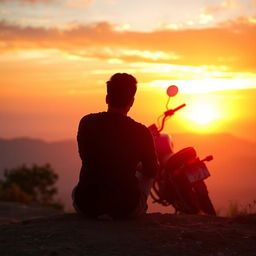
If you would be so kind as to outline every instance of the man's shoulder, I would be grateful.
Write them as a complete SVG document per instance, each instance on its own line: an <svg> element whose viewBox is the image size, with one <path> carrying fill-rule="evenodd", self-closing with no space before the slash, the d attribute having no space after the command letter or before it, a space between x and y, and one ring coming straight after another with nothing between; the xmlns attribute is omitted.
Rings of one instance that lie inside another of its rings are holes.
<svg viewBox="0 0 256 256"><path fill-rule="evenodd" d="M149 131L147 127L143 124L137 121L136 121L133 119L129 117L128 118L129 122L141 132L144 133L148 133Z"/></svg>
<svg viewBox="0 0 256 256"><path fill-rule="evenodd" d="M94 120L101 117L102 116L104 112L100 112L98 113L91 113L86 115L81 118L80 122L84 122L92 120Z"/></svg>
<svg viewBox="0 0 256 256"><path fill-rule="evenodd" d="M145 129L147 127L145 125L137 121L136 121L130 117L127 117L128 120L134 125L141 128L141 129Z"/></svg>
<svg viewBox="0 0 256 256"><path fill-rule="evenodd" d="M80 123L84 123L89 124L101 122L103 119L105 123L106 122L112 122L113 120L117 120L117 119L126 126L132 128L136 130L141 134L142 133L149 133L149 131L147 127L143 124L139 122L128 116L118 115L109 114L108 112L99 112L97 113L91 113L86 115L82 117Z"/></svg>

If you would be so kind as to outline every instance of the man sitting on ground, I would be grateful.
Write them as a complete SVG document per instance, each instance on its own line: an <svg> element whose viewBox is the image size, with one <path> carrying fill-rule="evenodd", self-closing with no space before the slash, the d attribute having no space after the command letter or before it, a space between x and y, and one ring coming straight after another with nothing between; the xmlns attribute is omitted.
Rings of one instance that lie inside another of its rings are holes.
<svg viewBox="0 0 256 256"><path fill-rule="evenodd" d="M146 127L127 116L127 114L134 102L134 98L137 88L137 81L133 76L125 73L118 73L113 75L107 83L107 91L106 102L108 106L107 112L103 112L86 115L81 120L79 125L77 138L78 142L79 152L82 162L78 185L73 189L73 196L74 206L76 210L89 217L97 217L103 215L107 215L113 218L122 218L139 216L145 213L147 209L147 199L158 167L152 135Z"/></svg>

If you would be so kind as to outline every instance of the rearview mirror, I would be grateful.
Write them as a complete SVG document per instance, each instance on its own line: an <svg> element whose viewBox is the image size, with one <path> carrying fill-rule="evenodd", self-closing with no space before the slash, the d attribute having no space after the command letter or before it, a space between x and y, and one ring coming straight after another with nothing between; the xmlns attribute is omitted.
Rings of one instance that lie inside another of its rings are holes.
<svg viewBox="0 0 256 256"><path fill-rule="evenodd" d="M178 87L176 85L172 85L168 87L167 90L167 94L170 98L171 97L175 96L178 92Z"/></svg>

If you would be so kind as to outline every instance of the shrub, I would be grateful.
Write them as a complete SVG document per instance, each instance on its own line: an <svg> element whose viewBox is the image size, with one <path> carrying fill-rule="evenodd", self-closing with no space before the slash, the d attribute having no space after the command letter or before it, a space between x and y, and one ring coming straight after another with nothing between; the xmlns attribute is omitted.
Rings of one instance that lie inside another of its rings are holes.
<svg viewBox="0 0 256 256"><path fill-rule="evenodd" d="M4 180L0 182L1 191L0 194L0 200L5 201L13 201L26 203L35 202L44 205L48 205L57 206L59 209L62 205L54 200L54 197L57 193L57 189L55 186L58 176L54 171L49 163L41 166L35 164L28 168L25 164L16 168L6 169L4 173Z"/></svg>

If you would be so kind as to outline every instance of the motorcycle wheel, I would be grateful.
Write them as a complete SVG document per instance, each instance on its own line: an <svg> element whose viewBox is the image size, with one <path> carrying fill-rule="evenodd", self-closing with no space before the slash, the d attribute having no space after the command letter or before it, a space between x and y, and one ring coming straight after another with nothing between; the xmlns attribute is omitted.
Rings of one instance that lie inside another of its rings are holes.
<svg viewBox="0 0 256 256"><path fill-rule="evenodd" d="M171 182L172 184L171 185L175 191L173 198L172 204L176 211L181 213L188 214L197 214L200 212L200 208L198 203L197 196L192 187L186 176L184 173L180 173L180 174L174 177L170 177L169 181L173 181Z"/></svg>
<svg viewBox="0 0 256 256"><path fill-rule="evenodd" d="M204 180L200 180L202 181L197 181L197 182L193 184L193 189L194 189L198 199L199 206L202 211L208 215L215 216L216 216L216 212L212 203L210 199L206 184L205 184Z"/></svg>

